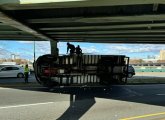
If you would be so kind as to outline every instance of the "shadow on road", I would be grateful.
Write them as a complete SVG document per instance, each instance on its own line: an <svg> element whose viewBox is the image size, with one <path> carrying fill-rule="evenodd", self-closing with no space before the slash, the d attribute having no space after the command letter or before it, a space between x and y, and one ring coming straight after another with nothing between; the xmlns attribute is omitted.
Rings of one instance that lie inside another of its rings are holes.
<svg viewBox="0 0 165 120"><path fill-rule="evenodd" d="M45 92L52 93L52 95L58 93L70 95L70 105L66 111L57 119L60 120L77 120L81 118L92 106L96 103L95 98L100 98L116 100L130 102L141 103L145 104L161 106L165 106L165 96L156 96L157 93L161 93L165 92L165 85L162 85L159 84L155 85L127 85L115 86L115 85L104 87L86 87L88 86L80 87L57 87L52 90L42 87L30 87L26 86L22 87L10 87L14 89L33 91L40 92Z"/></svg>
<svg viewBox="0 0 165 120"><path fill-rule="evenodd" d="M95 91L91 90L87 90L86 88L86 90L82 88L72 88L72 90L67 88L63 89L59 89L61 90L57 89L56 90L55 89L56 93L58 92L62 93L60 92L65 92L65 94L70 94L70 105L68 109L64 112L62 116L57 119L58 120L77 120L81 118L95 103L95 97L93 93Z"/></svg>
<svg viewBox="0 0 165 120"><path fill-rule="evenodd" d="M60 120L77 120L81 118L92 106L96 103L95 98L101 98L129 102L141 103L145 104L161 106L165 106L165 97L163 96L155 96L156 93L165 90L165 85L159 85L159 87L155 87L154 85L148 85L142 86L144 85L126 86L119 86L99 87L68 87L58 88L54 88L53 91L49 91L48 89L44 88L30 89L32 90L41 92L58 93L70 95L70 105L66 111L57 119ZM27 89L22 89L25 90Z"/></svg>

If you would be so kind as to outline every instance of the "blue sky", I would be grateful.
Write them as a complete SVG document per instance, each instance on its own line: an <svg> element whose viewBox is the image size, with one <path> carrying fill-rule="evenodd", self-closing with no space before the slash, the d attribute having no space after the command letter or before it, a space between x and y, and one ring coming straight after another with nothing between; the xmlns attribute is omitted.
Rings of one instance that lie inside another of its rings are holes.
<svg viewBox="0 0 165 120"><path fill-rule="evenodd" d="M91 43L71 43L74 44L75 46L80 45L83 51L83 53L90 54L122 54L128 56L132 58L147 58L148 55L153 56L158 56L161 49L165 49L165 45L161 45L155 44L157 45L151 44L109 44ZM12 53L20 55L21 58L29 59L32 60L33 58L33 42L29 41L0 41L0 58L10 58L10 56ZM38 41L40 42L36 42L36 55L37 57L44 54L49 54L50 52L50 46L49 42L45 41ZM59 42L58 45L60 54L66 54L66 43L64 42Z"/></svg>

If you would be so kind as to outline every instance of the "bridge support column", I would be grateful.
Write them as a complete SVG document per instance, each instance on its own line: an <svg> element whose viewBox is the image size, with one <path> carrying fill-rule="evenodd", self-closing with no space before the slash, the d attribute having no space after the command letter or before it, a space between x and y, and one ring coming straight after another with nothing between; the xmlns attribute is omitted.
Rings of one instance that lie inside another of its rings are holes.
<svg viewBox="0 0 165 120"><path fill-rule="evenodd" d="M59 51L57 45L57 41L53 40L51 40L50 43L51 51L51 55L56 56L58 56Z"/></svg>

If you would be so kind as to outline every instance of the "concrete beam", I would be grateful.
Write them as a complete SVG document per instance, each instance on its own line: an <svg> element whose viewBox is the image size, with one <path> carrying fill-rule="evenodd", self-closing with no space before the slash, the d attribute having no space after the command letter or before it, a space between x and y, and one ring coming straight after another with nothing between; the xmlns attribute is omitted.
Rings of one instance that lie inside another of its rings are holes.
<svg viewBox="0 0 165 120"><path fill-rule="evenodd" d="M37 38L34 36L25 34L23 35L17 35L15 34L11 35L7 34L9 35L4 35L0 34L0 37L4 37L4 38L6 37L11 38L9 37L13 38L12 37L20 38L18 37L23 38Z"/></svg>
<svg viewBox="0 0 165 120"><path fill-rule="evenodd" d="M23 31L0 31L0 35L11 35L9 36L14 35L31 35L32 37L32 35L27 33ZM33 35L33 37L34 37L34 36Z"/></svg>
<svg viewBox="0 0 165 120"><path fill-rule="evenodd" d="M138 28L145 27L149 29L151 29L153 27L165 27L165 23L153 23L149 24L135 24L131 25L133 24L127 25L111 25L107 26L109 25L103 26L84 26L80 27L82 26L78 27L59 27L45 28L47 27L43 28L40 28L40 30L75 30L79 29L83 30L90 29L106 29L121 28Z"/></svg>
<svg viewBox="0 0 165 120"><path fill-rule="evenodd" d="M142 28L118 28L104 29L82 29L84 30L80 29L72 30L71 29L65 30L44 30L43 33L44 31L47 35L47 32L88 32L103 31L107 31L105 32L110 31L108 32L113 31L125 31L129 30L138 31L145 30L149 30L149 29L145 27L140 27ZM152 30L159 30L159 28L155 28L153 29L152 27ZM161 28L161 29L165 29L165 28Z"/></svg>
<svg viewBox="0 0 165 120"><path fill-rule="evenodd" d="M124 5L141 4L155 4L153 3L165 4L165 1L163 0L131 0L99 0L1 0L0 3L0 5L4 5L6 8L11 9L19 10L22 9L39 9L54 8L58 8L81 7L85 7L102 6L107 6ZM44 3L46 4L43 4Z"/></svg>
<svg viewBox="0 0 165 120"><path fill-rule="evenodd" d="M51 40L50 43L51 51L51 55L56 56L58 56L59 52L57 46L57 41L53 40Z"/></svg>
<svg viewBox="0 0 165 120"><path fill-rule="evenodd" d="M165 15L163 14L154 14L152 15L141 15L125 16L113 16L101 17L97 17L99 16L95 17L85 18L81 17L61 18L50 18L34 19L28 19L27 21L30 23L36 24L37 23L65 23L72 22L89 23L102 23L104 20L104 24L105 23L109 23L107 22L109 21L112 23L119 22L126 22L147 21L151 22L154 21L165 20ZM106 22L105 21L108 21Z"/></svg>
<svg viewBox="0 0 165 120"><path fill-rule="evenodd" d="M7 40L11 41L9 40L20 41L35 41L33 40L39 41L43 41L43 39L35 38L27 38L17 37L19 38L15 37L0 37L0 40L5 40L9 41Z"/></svg>
<svg viewBox="0 0 165 120"><path fill-rule="evenodd" d="M13 4L20 4L20 0L1 0L0 3L0 5Z"/></svg>
<svg viewBox="0 0 165 120"><path fill-rule="evenodd" d="M53 3L66 2L70 2L81 1L85 1L83 0L1 0L0 3L0 5L7 4L33 4L46 3Z"/></svg>
<svg viewBox="0 0 165 120"><path fill-rule="evenodd" d="M10 26L5 25L7 26L2 26L0 27L0 31L18 31L18 29Z"/></svg>
<svg viewBox="0 0 165 120"><path fill-rule="evenodd" d="M131 38L135 37L138 38L165 38L165 35L155 35L149 34L151 35L54 35L56 36L53 35L50 37L55 38Z"/></svg>
<svg viewBox="0 0 165 120"><path fill-rule="evenodd" d="M71 40L75 42L77 41L75 40L81 41L88 42L88 40L92 41L90 40L95 41L101 41L99 42L104 41L106 41L104 40L111 42L122 41L126 41L124 42L129 41L151 41L149 42L155 41L160 42L161 41L165 41L165 38L137 38L131 37L133 38L78 38L80 39L74 38L64 38L66 39L62 38L55 38L58 40L62 41L67 40Z"/></svg>
<svg viewBox="0 0 165 120"><path fill-rule="evenodd" d="M156 41L144 41L146 40L142 41L111 41L113 42L106 41L95 41L91 40L93 41L87 41L90 43L109 43L118 44L116 43L122 44L120 43L125 44L165 44L165 41L156 42L158 41L154 40ZM67 42L66 40L65 42ZM74 42L74 41L73 40L73 42Z"/></svg>
<svg viewBox="0 0 165 120"><path fill-rule="evenodd" d="M0 30L0 33L26 33L26 32L19 30L2 30L4 31Z"/></svg>
<svg viewBox="0 0 165 120"><path fill-rule="evenodd" d="M79 40L79 42L92 43L116 43L114 44L118 43L122 43L127 44L125 43L132 44L143 44L141 43L146 44L165 44L165 40L158 41L156 40L151 40L153 41L147 40L126 40L128 41L124 40L111 40L111 41L108 39L97 40L95 39L86 39L84 40ZM59 41L64 42L75 42L75 40L69 39L62 39Z"/></svg>
<svg viewBox="0 0 165 120"><path fill-rule="evenodd" d="M35 36L44 40L49 40L51 39L46 36L38 32L23 24L17 21L12 18L11 18L3 13L3 12L0 11L0 21L5 24L13 27L21 30L31 34Z"/></svg>
<svg viewBox="0 0 165 120"><path fill-rule="evenodd" d="M150 32L144 33L132 33L134 32L130 33L112 33L109 32L105 33L88 33L90 34L86 33L87 34L79 33L75 33L71 34L73 33L63 34L54 34L50 36L56 37L60 36L64 37L71 36L73 37L78 36L109 36L107 35L111 36L115 35L118 36L118 35L120 36L125 35L123 36L129 35L127 36L132 35L136 36L137 34L137 36L144 35L149 36L150 35L154 36L154 35L158 36L158 35L162 36L160 35L165 35L165 32L154 32L148 33Z"/></svg>
<svg viewBox="0 0 165 120"><path fill-rule="evenodd" d="M69 32L47 32L47 34L52 35L75 35L88 34L86 35L95 34L138 34L142 33L147 34L161 33L164 34L165 32L165 28L164 30L162 29L160 30L125 30L111 31L96 31L82 32L71 31Z"/></svg>

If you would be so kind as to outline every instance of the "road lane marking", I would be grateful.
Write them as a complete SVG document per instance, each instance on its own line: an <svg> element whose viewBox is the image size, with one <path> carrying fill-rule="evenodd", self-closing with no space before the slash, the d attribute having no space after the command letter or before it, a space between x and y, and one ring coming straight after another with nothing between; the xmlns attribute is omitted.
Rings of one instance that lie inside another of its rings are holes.
<svg viewBox="0 0 165 120"><path fill-rule="evenodd" d="M0 87L0 90L3 89L1 90L6 89L13 89L11 88Z"/></svg>
<svg viewBox="0 0 165 120"><path fill-rule="evenodd" d="M120 119L121 120L132 120L142 118L151 117L152 116L165 115L165 112L160 112L162 113L149 114L138 116L126 118Z"/></svg>
<svg viewBox="0 0 165 120"><path fill-rule="evenodd" d="M16 87L17 88L30 88L28 89L33 88L45 88L47 87L37 86L32 87L30 86L20 86ZM0 87L0 89L14 89L16 88L14 87L10 88L8 87Z"/></svg>
<svg viewBox="0 0 165 120"><path fill-rule="evenodd" d="M49 104L53 104L55 102L48 102L44 103L40 103L28 104L19 105L13 106L8 106L0 107L0 109L4 109L15 108L24 107L31 106L44 105Z"/></svg>

